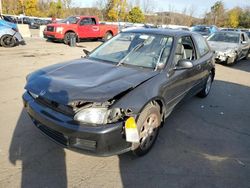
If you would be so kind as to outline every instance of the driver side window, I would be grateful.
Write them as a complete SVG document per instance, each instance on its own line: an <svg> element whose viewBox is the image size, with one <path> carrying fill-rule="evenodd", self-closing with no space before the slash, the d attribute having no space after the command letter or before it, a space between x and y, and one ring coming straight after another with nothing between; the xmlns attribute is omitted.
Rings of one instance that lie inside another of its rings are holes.
<svg viewBox="0 0 250 188"><path fill-rule="evenodd" d="M83 18L80 22L81 27L83 25L95 25L96 23L94 18Z"/></svg>
<svg viewBox="0 0 250 188"><path fill-rule="evenodd" d="M183 36L185 37L181 37L178 41L175 52L174 60L175 66L178 62L178 61L186 59L187 60L191 60L191 61L196 59L196 55L194 47L192 40L190 36Z"/></svg>

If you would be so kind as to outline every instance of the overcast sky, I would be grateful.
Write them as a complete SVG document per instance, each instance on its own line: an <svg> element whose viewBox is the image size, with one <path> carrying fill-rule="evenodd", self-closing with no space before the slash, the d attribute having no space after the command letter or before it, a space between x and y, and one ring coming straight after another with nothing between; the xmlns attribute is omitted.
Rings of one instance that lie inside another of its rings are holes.
<svg viewBox="0 0 250 188"><path fill-rule="evenodd" d="M211 6L218 0L154 0L155 2L155 7L156 11L164 11L173 10L177 12L182 12L182 10L186 7L193 7L195 11L195 16L204 16L202 15L205 11L209 11ZM236 6L244 7L249 6L250 8L250 0L225 0L223 1L224 3L226 8L229 9ZM94 3L97 0L72 0L73 4L73 6L84 7L93 7Z"/></svg>

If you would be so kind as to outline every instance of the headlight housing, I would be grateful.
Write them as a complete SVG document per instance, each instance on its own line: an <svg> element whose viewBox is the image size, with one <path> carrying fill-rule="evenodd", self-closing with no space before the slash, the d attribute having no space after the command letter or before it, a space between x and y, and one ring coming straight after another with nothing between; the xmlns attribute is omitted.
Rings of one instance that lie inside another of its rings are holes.
<svg viewBox="0 0 250 188"><path fill-rule="evenodd" d="M91 108L87 108L80 110L82 111L77 112L75 116L74 115L74 120L75 120L82 123L86 123L95 124L97 125L111 123L117 121L120 117L121 119L121 110L118 108L113 109L109 109L105 107L89 107Z"/></svg>
<svg viewBox="0 0 250 188"><path fill-rule="evenodd" d="M63 27L57 27L56 30L57 33L62 33L63 31Z"/></svg>
<svg viewBox="0 0 250 188"><path fill-rule="evenodd" d="M230 57L237 55L236 54L235 49L228 49L223 53L226 55Z"/></svg>

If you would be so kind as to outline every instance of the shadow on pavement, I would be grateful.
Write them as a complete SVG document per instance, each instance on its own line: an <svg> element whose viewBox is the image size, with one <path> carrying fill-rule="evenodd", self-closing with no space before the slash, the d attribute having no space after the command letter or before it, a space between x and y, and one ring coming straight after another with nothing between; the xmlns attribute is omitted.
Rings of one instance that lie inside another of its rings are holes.
<svg viewBox="0 0 250 188"><path fill-rule="evenodd" d="M201 188L206 188L249 187L250 183L250 104L249 95L250 97L250 88L248 87L221 81L215 81L210 94L206 99L202 99L195 97L185 101L184 103L176 108L166 121L153 148L148 154L143 157L139 158L134 157L130 154L119 155L121 179L124 187L165 187L169 188L174 187Z"/></svg>
<svg viewBox="0 0 250 188"><path fill-rule="evenodd" d="M65 160L65 153L63 149L52 142L46 137L42 135L39 132L28 116L24 108L21 113L15 128L10 147L9 152L9 161L15 166L17 161L21 161L22 165L22 178L20 187L24 188L31 187L61 187L59 188L67 187L67 178Z"/></svg>
<svg viewBox="0 0 250 188"><path fill-rule="evenodd" d="M237 62L237 63L232 65L231 67L230 65L230 68L237 69L243 71L250 72L250 55L247 60L241 60Z"/></svg>

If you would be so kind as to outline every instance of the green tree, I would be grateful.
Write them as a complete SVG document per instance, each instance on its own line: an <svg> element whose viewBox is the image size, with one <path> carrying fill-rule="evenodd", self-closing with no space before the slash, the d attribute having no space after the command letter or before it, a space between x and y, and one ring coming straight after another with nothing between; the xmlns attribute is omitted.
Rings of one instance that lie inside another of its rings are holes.
<svg viewBox="0 0 250 188"><path fill-rule="evenodd" d="M128 5L126 0L121 0L123 1L117 0L108 0L107 5L106 3L105 14L105 18L110 21L125 21L127 16L127 13Z"/></svg>
<svg viewBox="0 0 250 188"><path fill-rule="evenodd" d="M54 17L59 18L63 17L64 13L64 9L63 4L61 0L57 0L57 2L50 2L49 7L48 16L50 17Z"/></svg>
<svg viewBox="0 0 250 188"><path fill-rule="evenodd" d="M143 23L145 21L145 17L142 11L139 7L133 7L129 12L128 17L128 21L134 23Z"/></svg>
<svg viewBox="0 0 250 188"><path fill-rule="evenodd" d="M24 9L25 15L30 16L38 16L39 13L38 8L38 0L27 0L25 1L24 2Z"/></svg>
<svg viewBox="0 0 250 188"><path fill-rule="evenodd" d="M239 8L235 8L231 10L228 12L228 24L230 27L237 28L239 25L239 18L241 10Z"/></svg>

